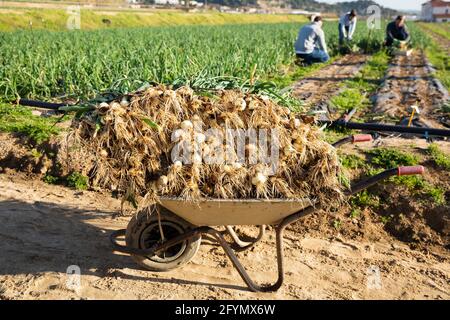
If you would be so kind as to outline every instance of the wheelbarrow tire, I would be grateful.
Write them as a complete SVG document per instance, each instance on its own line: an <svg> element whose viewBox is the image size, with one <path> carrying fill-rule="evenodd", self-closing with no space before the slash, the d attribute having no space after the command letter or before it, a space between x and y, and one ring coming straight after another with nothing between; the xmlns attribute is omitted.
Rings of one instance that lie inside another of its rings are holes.
<svg viewBox="0 0 450 320"><path fill-rule="evenodd" d="M166 252L162 252L152 257L136 255L132 255L133 260L145 269L152 271L168 271L179 267L187 263L194 257L200 246L202 237L198 235L170 248ZM151 215L148 210L144 210L137 213L130 221L127 227L125 239L127 246L135 248L146 249L160 239L160 231L158 214L154 210L150 210ZM164 235L168 239L193 229L195 226L184 220L165 208L159 206L161 225Z"/></svg>

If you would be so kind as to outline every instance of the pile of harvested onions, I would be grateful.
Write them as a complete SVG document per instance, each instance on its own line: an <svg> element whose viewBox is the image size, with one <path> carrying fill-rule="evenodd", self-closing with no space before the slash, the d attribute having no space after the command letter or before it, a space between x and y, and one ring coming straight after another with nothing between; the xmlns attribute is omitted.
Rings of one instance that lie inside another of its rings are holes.
<svg viewBox="0 0 450 320"><path fill-rule="evenodd" d="M157 202L160 196L180 197L188 201L195 201L202 198L242 199L266 198L309 199L330 204L338 202L342 199L342 187L340 181L340 166L336 151L331 145L322 140L320 130L299 120L285 107L278 105L266 97L234 90L225 90L203 96L195 94L191 88L183 87L175 90L162 86L150 88L108 103L103 103L73 122L71 131L66 140L66 155L61 154L64 162L72 170L80 171L89 177L91 186L116 191L129 200L139 199L142 205ZM278 149L275 169L268 163L250 162L253 153L259 151L260 145L244 140L244 159L238 157L237 152L214 134L204 134L209 129L223 134L226 129L257 130L277 130L276 140L269 134L268 143L275 142ZM216 150L225 150L225 156L212 163L205 162L205 155L215 155ZM174 149L180 148L192 156L189 161L173 157ZM203 128L201 133L195 129L199 124ZM195 147L189 150L193 142Z"/></svg>

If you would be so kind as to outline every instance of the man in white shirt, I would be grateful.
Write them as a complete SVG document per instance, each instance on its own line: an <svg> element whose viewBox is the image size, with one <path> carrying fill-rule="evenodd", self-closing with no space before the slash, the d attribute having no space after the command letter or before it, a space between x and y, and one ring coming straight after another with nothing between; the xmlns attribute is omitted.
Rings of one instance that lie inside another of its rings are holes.
<svg viewBox="0 0 450 320"><path fill-rule="evenodd" d="M297 57L303 60L305 64L310 65L308 64L326 62L330 59L327 48L324 31L322 29L322 24L323 24L321 16L315 16L312 23L304 26L299 31L297 39L294 45Z"/></svg>
<svg viewBox="0 0 450 320"><path fill-rule="evenodd" d="M339 43L341 46L344 42L344 39L351 41L356 28L357 18L357 14L355 10L351 10L351 11L345 14L340 18L339 25Z"/></svg>

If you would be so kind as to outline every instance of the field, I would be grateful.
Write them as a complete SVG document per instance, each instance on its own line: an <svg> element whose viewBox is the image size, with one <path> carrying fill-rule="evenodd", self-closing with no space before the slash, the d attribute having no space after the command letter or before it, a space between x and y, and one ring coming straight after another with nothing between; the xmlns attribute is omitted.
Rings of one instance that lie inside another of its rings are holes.
<svg viewBox="0 0 450 320"><path fill-rule="evenodd" d="M155 11L144 10L140 11L132 10L117 10L112 9L104 10L91 10L81 9L80 14L81 29L88 30L119 28L132 28L153 26L190 25L212 25L235 24L272 23L295 22L301 23L307 20L305 17L292 15L263 15L259 14L247 15L211 12L195 13L184 13L177 11L171 11L167 10ZM50 9L46 10L34 9L28 9L4 8L0 7L0 31L31 30L46 30L59 31L67 29L67 23L69 16L67 10L57 9Z"/></svg>
<svg viewBox="0 0 450 320"><path fill-rule="evenodd" d="M127 258L112 252L107 238L111 231L125 227L130 217L120 215L123 203L108 192L100 192L90 183L90 173L79 171L61 175L57 144L70 125L73 114L61 115L19 106L14 103L19 97L54 102L75 102L132 92L147 83L160 83L177 87L188 84L203 95L215 97L207 90L221 88L267 90L307 122L313 114L335 120L352 110L354 114L351 121L403 125L410 120L414 127L450 128L448 53L448 25L409 23L414 51L410 56L391 56L383 47L385 21L379 30L369 30L364 21L359 22L354 40L344 52L339 51L337 21L328 21L323 24L332 61L307 67L296 65L293 44L304 18L287 16L158 13L154 20L149 12L137 19L134 12L103 13L87 11L82 31L64 31L64 11L24 9L19 14L0 10L0 40L0 240L0 250L6 258L0 264L0 299L287 299L449 299L450 285L450 146L448 139L372 132L376 142L345 146L337 151L346 177L354 181L368 178L386 169L401 166L424 165L427 169L423 176L393 177L352 197L335 212L319 211L286 230L286 284L278 293L251 293L239 282L238 276L220 248L206 241L189 266L166 273L145 272ZM238 255L258 283L273 282L276 272L273 230L268 230L269 236L257 244L256 250ZM65 288L66 267L75 263L82 268L83 289L79 292ZM323 130L323 139L332 142L358 132L346 129L327 128ZM368 271L375 267L380 272L382 285L375 289L368 287ZM256 227L238 227L239 234L256 236ZM421 113L411 118L411 105L417 105ZM112 19L112 26L106 26L100 21L104 18ZM33 18L33 31L26 23ZM95 121L95 133L102 124Z"/></svg>
<svg viewBox="0 0 450 320"><path fill-rule="evenodd" d="M266 80L277 75L282 68L293 64L294 59L293 46L300 24L296 23L284 23L282 24L264 24L217 26L189 26L89 31L56 32L42 31L25 32L21 31L0 34L0 62L3 67L0 71L0 93L3 99L13 99L18 96L25 98L49 99L57 97L91 97L100 92L110 90L125 92L137 88L147 81L170 84L180 84L187 83L198 88L217 85L221 77L237 78L233 82L242 83L248 80L255 67L257 79ZM363 22L358 28L354 41L357 46L369 52L379 49L383 40L384 34L382 30L376 30L370 33ZM327 34L330 53L335 57L338 53L336 22L328 22L324 28ZM427 38L417 32L414 41L418 47L426 46Z"/></svg>

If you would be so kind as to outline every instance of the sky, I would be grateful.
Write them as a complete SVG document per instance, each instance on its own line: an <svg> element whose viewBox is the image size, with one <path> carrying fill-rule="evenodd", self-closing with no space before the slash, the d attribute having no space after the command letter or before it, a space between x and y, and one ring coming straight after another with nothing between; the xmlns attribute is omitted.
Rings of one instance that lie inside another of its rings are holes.
<svg viewBox="0 0 450 320"><path fill-rule="evenodd" d="M403 10L420 10L421 8L421 4L427 1L428 0L374 0L377 2L381 5L389 8ZM333 3L345 1L350 1L348 0L318 0L322 2Z"/></svg>

